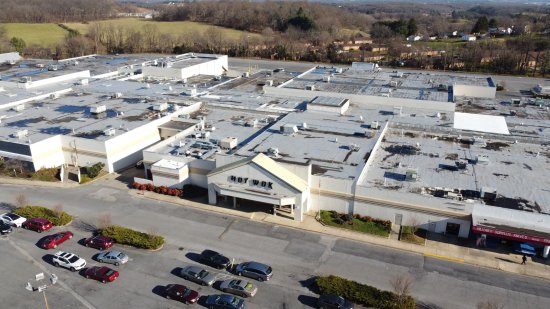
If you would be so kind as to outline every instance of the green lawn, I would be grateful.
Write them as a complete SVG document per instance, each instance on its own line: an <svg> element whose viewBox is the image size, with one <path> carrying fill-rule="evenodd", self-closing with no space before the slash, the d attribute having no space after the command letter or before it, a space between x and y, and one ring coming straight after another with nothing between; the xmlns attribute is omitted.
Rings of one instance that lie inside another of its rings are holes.
<svg viewBox="0 0 550 309"><path fill-rule="evenodd" d="M372 234L385 237L389 237L390 230L385 227L384 226L374 222L366 222L357 218L353 218L353 224L344 223L342 224L337 223L335 218L332 217L330 211L321 210L321 221L325 224L331 226L347 229L359 232Z"/></svg>
<svg viewBox="0 0 550 309"><path fill-rule="evenodd" d="M188 21L166 22L156 21L147 19L131 18L122 18L118 19L115 19L85 23L65 23L66 26L70 28L78 31L82 34L87 33L92 25L96 23L107 26L111 25L115 27L121 27L140 30L146 25L153 25L158 28L159 32L172 34L178 36L187 33L203 33L208 29L213 27L222 31L224 37L227 38L237 40L244 36L249 36L253 38L263 38L260 34L236 30L222 27L214 26L208 24Z"/></svg>
<svg viewBox="0 0 550 309"><path fill-rule="evenodd" d="M5 26L8 38L19 37L25 41L27 46L35 45L52 48L63 41L68 32L57 25L52 23L38 24L16 23L5 23L4 26Z"/></svg>

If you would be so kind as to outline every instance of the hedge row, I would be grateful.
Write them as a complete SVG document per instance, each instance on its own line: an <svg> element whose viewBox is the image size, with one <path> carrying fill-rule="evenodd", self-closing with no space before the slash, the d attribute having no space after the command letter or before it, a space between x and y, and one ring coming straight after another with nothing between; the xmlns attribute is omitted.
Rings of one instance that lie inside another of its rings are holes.
<svg viewBox="0 0 550 309"><path fill-rule="evenodd" d="M73 219L73 217L67 213L63 211L58 212L48 208L40 206L27 206L18 208L13 212L28 219L33 218L44 218L50 221L53 225L57 226L61 226L69 224Z"/></svg>
<svg viewBox="0 0 550 309"><path fill-rule="evenodd" d="M113 225L114 226L109 226L103 229L99 230L99 234L105 236L112 238L116 243L120 244L129 245L138 248L155 250L160 248L164 243L164 237L156 235L149 234L137 231L127 228L119 226Z"/></svg>
<svg viewBox="0 0 550 309"><path fill-rule="evenodd" d="M316 278L315 282L321 294L334 294L339 295L352 302L366 306L381 309L415 309L416 306L415 301L412 297L406 296L401 304L398 302L398 298L396 294L388 291L383 291L371 286L359 283L339 277L330 275L332 276L320 276Z"/></svg>
<svg viewBox="0 0 550 309"><path fill-rule="evenodd" d="M156 187L155 185L148 183L150 184L141 184L137 182L133 182L132 185L133 188L136 189L143 191L145 190L150 191L161 194L169 195L174 196L181 196L182 194L182 190L180 189L173 188L169 188L165 186L160 186Z"/></svg>
<svg viewBox="0 0 550 309"><path fill-rule="evenodd" d="M338 213L335 211L329 211L331 217L334 218L336 223L341 224L348 223L352 222L353 218L360 220L364 222L372 222L384 227L388 230L391 230L392 222L388 220L385 220L372 217L368 216L362 216L359 214L354 214L353 216L348 214L342 214Z"/></svg>

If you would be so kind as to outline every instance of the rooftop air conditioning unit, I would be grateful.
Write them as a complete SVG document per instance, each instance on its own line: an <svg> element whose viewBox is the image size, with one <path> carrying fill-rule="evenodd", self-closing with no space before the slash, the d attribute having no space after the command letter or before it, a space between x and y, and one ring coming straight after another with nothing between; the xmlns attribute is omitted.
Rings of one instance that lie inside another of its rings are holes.
<svg viewBox="0 0 550 309"><path fill-rule="evenodd" d="M343 71L343 69L339 67L337 68L335 68L335 73L337 73L341 74Z"/></svg>
<svg viewBox="0 0 550 309"><path fill-rule="evenodd" d="M59 94L57 93L53 93L49 95L49 98L53 100L54 99L55 99L59 98Z"/></svg>
<svg viewBox="0 0 550 309"><path fill-rule="evenodd" d="M58 70L58 66L56 65L51 65L48 67L48 71L56 71Z"/></svg>
<svg viewBox="0 0 550 309"><path fill-rule="evenodd" d="M323 76L323 82L328 82L326 83L330 82L330 76Z"/></svg>
<svg viewBox="0 0 550 309"><path fill-rule="evenodd" d="M277 157L279 154L279 149L274 147L269 147L267 151L268 155L273 155L271 156Z"/></svg>
<svg viewBox="0 0 550 309"><path fill-rule="evenodd" d="M89 84L89 80L87 79L82 79L77 83L80 85L87 85Z"/></svg>
<svg viewBox="0 0 550 309"><path fill-rule="evenodd" d="M24 76L19 79L19 83L27 83L32 81L32 80L30 76Z"/></svg>
<svg viewBox="0 0 550 309"><path fill-rule="evenodd" d="M21 139L27 136L28 134L28 130L26 129L22 130L20 130L14 133L15 134L13 135L19 139Z"/></svg>
<svg viewBox="0 0 550 309"><path fill-rule="evenodd" d="M266 80L266 85L269 86L273 86L273 80Z"/></svg>
<svg viewBox="0 0 550 309"><path fill-rule="evenodd" d="M12 109L17 112L21 111L25 109L25 105L24 104L21 104L14 106Z"/></svg>
<svg viewBox="0 0 550 309"><path fill-rule="evenodd" d="M375 129L376 130L380 129L380 125L378 121L373 121L370 126L371 129Z"/></svg>
<svg viewBox="0 0 550 309"><path fill-rule="evenodd" d="M168 105L169 106L167 102L162 103L156 104L153 106L153 110L158 111L164 111L168 109Z"/></svg>
<svg viewBox="0 0 550 309"><path fill-rule="evenodd" d="M106 112L106 105L95 105L90 107L90 113L93 114L99 114L105 112Z"/></svg>
<svg viewBox="0 0 550 309"><path fill-rule="evenodd" d="M112 94L111 98L120 98L122 97L122 93L121 92L117 92L113 94Z"/></svg>
<svg viewBox="0 0 550 309"><path fill-rule="evenodd" d="M105 136L114 136L116 132L115 128L107 128L109 129L105 129L103 132Z"/></svg>
<svg viewBox="0 0 550 309"><path fill-rule="evenodd" d="M306 85L305 90L314 91L315 89L315 85Z"/></svg>
<svg viewBox="0 0 550 309"><path fill-rule="evenodd" d="M242 75L242 77L246 78L250 77L250 73L248 72L244 72Z"/></svg>

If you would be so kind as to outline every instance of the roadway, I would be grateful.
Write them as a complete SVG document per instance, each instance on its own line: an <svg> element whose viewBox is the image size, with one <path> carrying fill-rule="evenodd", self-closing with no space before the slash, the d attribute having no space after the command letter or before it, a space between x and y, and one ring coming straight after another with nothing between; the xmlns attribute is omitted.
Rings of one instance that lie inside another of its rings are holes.
<svg viewBox="0 0 550 309"><path fill-rule="evenodd" d="M38 292L30 297L24 287L30 276L43 268L58 275L62 284L48 290L48 301L53 308L90 308L86 303L96 308L173 308L182 306L160 297L159 288L169 283L177 283L189 285L205 295L220 292L211 287L201 287L173 275L174 269L195 263L195 255L206 248L217 250L238 261L253 259L271 265L275 271L273 281L259 283L258 296L247 302L250 308L311 308L316 296L308 287L312 276L318 274L334 274L385 289L391 289L390 280L394 275L409 274L414 280L412 295L427 308L474 308L479 301L495 300L509 308L550 308L550 285L547 281L424 256L392 249L225 215L131 196L124 185L113 179L99 181L79 188L57 189L0 184L0 201L11 204L18 193L25 192L32 205L54 206L61 203L66 211L77 217L69 228L79 237L61 246L63 250L74 251L87 259L90 265L98 264L90 259L95 251L77 244L76 240L90 235L90 228L97 224L100 216L108 213L113 223L164 235L167 242L162 251L152 252L124 248L134 260L121 267L121 277L108 287L51 265L45 251L35 246L39 236L34 232L18 230L0 242L1 272L10 274L4 280L6 286L0 293L0 298L8 300L11 308L34 308L43 301ZM232 275L225 272L218 272L221 279Z"/></svg>

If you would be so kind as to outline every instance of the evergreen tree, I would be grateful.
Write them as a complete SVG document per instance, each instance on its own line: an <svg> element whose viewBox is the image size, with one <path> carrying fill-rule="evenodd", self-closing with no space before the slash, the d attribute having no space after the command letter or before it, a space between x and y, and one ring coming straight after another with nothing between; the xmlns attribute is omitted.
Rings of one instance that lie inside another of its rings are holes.
<svg viewBox="0 0 550 309"><path fill-rule="evenodd" d="M486 16L481 16L483 17L479 17L471 31L473 33L486 33L488 30L489 26L489 22Z"/></svg>
<svg viewBox="0 0 550 309"><path fill-rule="evenodd" d="M416 35L418 30L417 24L415 19L413 18L412 18L408 21L407 30L407 34L408 36L412 35Z"/></svg>

